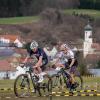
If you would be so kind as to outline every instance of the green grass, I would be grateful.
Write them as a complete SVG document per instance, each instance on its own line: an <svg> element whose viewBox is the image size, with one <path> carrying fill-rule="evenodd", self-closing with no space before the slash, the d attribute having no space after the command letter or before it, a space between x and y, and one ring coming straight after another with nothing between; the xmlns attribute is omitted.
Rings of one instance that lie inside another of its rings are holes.
<svg viewBox="0 0 100 100"><path fill-rule="evenodd" d="M30 97L26 98L28 97L24 98L17 98L17 99L13 97L9 99L10 98L6 99L5 96L6 98L5 94L1 100L100 100L100 97L54 97L51 99L50 99L47 97ZM9 97L9 96L8 95L8 97Z"/></svg>
<svg viewBox="0 0 100 100"><path fill-rule="evenodd" d="M100 100L100 97L54 97L53 100Z"/></svg>
<svg viewBox="0 0 100 100"><path fill-rule="evenodd" d="M14 85L12 84L14 84L14 80L10 80L6 79L4 80L0 80L0 88L13 88Z"/></svg>
<svg viewBox="0 0 100 100"><path fill-rule="evenodd" d="M0 18L0 24L18 24L31 23L37 21L38 21L39 17L40 16L28 16L26 17L18 17L4 18Z"/></svg>
<svg viewBox="0 0 100 100"><path fill-rule="evenodd" d="M5 18L0 18L0 24L18 24L31 23L39 20L40 17L38 16L29 16L25 17L19 17ZM68 14L72 14L74 11L79 14L87 14L95 18L100 18L100 11L96 10L84 9L67 9L63 11L65 12L63 13Z"/></svg>
<svg viewBox="0 0 100 100"><path fill-rule="evenodd" d="M100 77L83 77L84 85L85 88L88 89L96 89L100 91Z"/></svg>
<svg viewBox="0 0 100 100"><path fill-rule="evenodd" d="M74 97L65 97L61 96L63 97L53 97L53 99L51 100L100 100L100 97L95 97L97 96L93 97L86 97L88 96L82 97L78 96ZM95 86L96 81L100 86L99 82L100 84L100 77L83 77L84 83L85 84L87 84L93 86L94 85ZM0 80L0 88L13 88L14 82L14 80ZM5 96L6 97L13 97L11 98L9 99L11 100L15 100L15 96L13 92L12 90L12 92L8 91L2 92L0 90L0 98L1 96L2 100L6 100ZM29 100L34 100L32 99L39 100L49 100L49 98L47 97L34 97L36 98L32 97L28 97ZM27 100L27 98L20 98L22 99L18 98L16 99L19 100ZM31 95L35 95L37 94L33 94ZM99 89L100 91L100 88L98 88ZM92 87L91 89L93 89Z"/></svg>
<svg viewBox="0 0 100 100"><path fill-rule="evenodd" d="M87 14L95 18L100 18L100 11L99 10L95 10L85 9L68 9L64 10L64 13L69 14L73 14L73 12L80 14Z"/></svg>
<svg viewBox="0 0 100 100"><path fill-rule="evenodd" d="M100 90L100 77L83 77L84 85L86 86L90 86L89 90L90 89L92 88L90 87L95 88L96 85L98 85L98 90ZM13 88L14 80L0 80L0 88Z"/></svg>

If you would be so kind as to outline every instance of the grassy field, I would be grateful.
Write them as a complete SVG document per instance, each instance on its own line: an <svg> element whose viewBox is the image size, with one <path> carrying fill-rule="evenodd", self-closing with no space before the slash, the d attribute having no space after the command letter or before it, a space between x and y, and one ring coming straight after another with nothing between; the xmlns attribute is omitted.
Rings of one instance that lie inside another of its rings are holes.
<svg viewBox="0 0 100 100"><path fill-rule="evenodd" d="M53 97L52 100L100 100L100 97ZM27 98L4 98L0 99L1 100L51 100L47 97L38 97L32 98L34 97L29 97Z"/></svg>
<svg viewBox="0 0 100 100"><path fill-rule="evenodd" d="M39 17L40 16L28 16L26 17L19 17L5 18L0 18L0 24L18 24L31 23L37 21L38 21Z"/></svg>
<svg viewBox="0 0 100 100"><path fill-rule="evenodd" d="M39 16L28 16L26 17L19 17L5 18L0 18L0 24L18 24L31 23L39 20ZM80 9L68 9L63 11L65 12L63 13L68 14L73 14L73 12L80 14L87 14L95 18L100 18L100 11L96 10Z"/></svg>
<svg viewBox="0 0 100 100"><path fill-rule="evenodd" d="M63 13L73 14L73 12L77 13L78 14L87 14L95 18L100 18L100 11L99 10L95 10L85 9L68 9L63 11L65 12Z"/></svg>
<svg viewBox="0 0 100 100"><path fill-rule="evenodd" d="M83 77L84 82L84 86L88 85L89 86L91 87L86 88L90 90L97 89L99 93L100 89L100 77ZM100 97L93 96L93 97L86 96L82 97L81 96L71 97L62 97L64 96L60 97L56 97L54 96L52 100L100 100ZM0 90L0 98L3 100L7 100L8 97L10 100L16 100L16 98L13 91L4 91ZM13 88L14 84L14 80L0 80L0 89L3 88ZM32 96L28 97L28 100L34 100L32 99L37 100L51 100L47 97L31 97L37 94L32 94ZM17 98L17 100L27 100L27 98ZM96 86L97 85L99 86Z"/></svg>
<svg viewBox="0 0 100 100"><path fill-rule="evenodd" d="M84 89L86 85L87 86L91 86L87 88L90 89L95 89L97 85L99 87L97 87L99 91L100 89L100 77L83 77L84 85ZM14 80L0 80L0 88L13 88Z"/></svg>

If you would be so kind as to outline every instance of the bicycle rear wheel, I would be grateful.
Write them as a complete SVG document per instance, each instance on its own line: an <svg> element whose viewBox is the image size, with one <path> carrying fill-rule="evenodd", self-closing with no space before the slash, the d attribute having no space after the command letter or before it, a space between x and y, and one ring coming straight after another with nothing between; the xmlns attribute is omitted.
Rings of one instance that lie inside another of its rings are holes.
<svg viewBox="0 0 100 100"><path fill-rule="evenodd" d="M29 96L30 92L30 82L27 74L22 74L20 75L19 75L16 79L14 83L14 92L17 97L24 97Z"/></svg>
<svg viewBox="0 0 100 100"><path fill-rule="evenodd" d="M82 90L83 88L83 78L81 76L77 76L76 74L75 79L75 81L80 85L75 89L79 90Z"/></svg>

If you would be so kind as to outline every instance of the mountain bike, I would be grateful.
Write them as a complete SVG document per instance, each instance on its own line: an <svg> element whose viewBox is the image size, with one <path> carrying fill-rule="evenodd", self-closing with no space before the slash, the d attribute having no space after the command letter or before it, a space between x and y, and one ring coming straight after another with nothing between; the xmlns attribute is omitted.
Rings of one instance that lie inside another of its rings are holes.
<svg viewBox="0 0 100 100"><path fill-rule="evenodd" d="M36 75L32 73L34 73L33 70L32 66L25 64L22 66L21 67L25 69L25 73L24 74L20 74L15 80L14 85L14 92L17 97L21 97L30 96L31 92L31 86L33 90L34 89L35 96L37 92L38 96L42 96L45 95L50 96L48 95L52 94L53 89L57 86L58 86L59 81L60 82L60 86L63 86L61 85L66 84L66 88L69 88L71 91L72 89L69 83L70 83L69 80L70 76L66 71L66 70L62 68L60 71L53 71L56 73L52 73L52 71L47 71L47 73L44 77L44 81L42 83L38 83L39 77ZM78 87L82 88L83 82L82 78L80 76L76 76L79 78L79 81L77 79L77 83L78 82L80 82Z"/></svg>
<svg viewBox="0 0 100 100"><path fill-rule="evenodd" d="M76 87L72 87L72 85L70 81L71 76L70 75L68 72L68 70L67 72L65 68L63 68L59 71L58 72L58 73L52 76L52 89L53 87L52 91L53 90L59 91L60 90L60 91L66 88L67 89L70 91L77 90L82 90L83 88L83 80L78 70L76 72L74 77L76 82L77 82L77 86ZM58 88L59 90L55 89Z"/></svg>
<svg viewBox="0 0 100 100"><path fill-rule="evenodd" d="M17 97L21 97L30 96L31 92L31 86L33 90L34 89L35 96L37 92L38 96L39 96L43 95L41 93L41 89L43 94L44 91L45 93L49 92L49 87L51 86L47 85L52 81L50 81L50 77L46 76L45 77L45 82L41 83L38 83L39 77L38 76L34 74L32 66L27 64L23 64L19 67L23 67L21 68L25 69L25 73L23 74L18 75L16 79L15 78L14 87L14 92Z"/></svg>

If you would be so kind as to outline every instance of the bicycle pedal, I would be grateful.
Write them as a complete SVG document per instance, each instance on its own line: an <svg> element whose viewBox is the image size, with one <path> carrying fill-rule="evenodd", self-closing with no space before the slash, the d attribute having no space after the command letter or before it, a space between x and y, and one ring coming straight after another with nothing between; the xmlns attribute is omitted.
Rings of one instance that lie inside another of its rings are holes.
<svg viewBox="0 0 100 100"><path fill-rule="evenodd" d="M77 83L73 84L72 84L71 88L74 89L75 89L80 85Z"/></svg>

